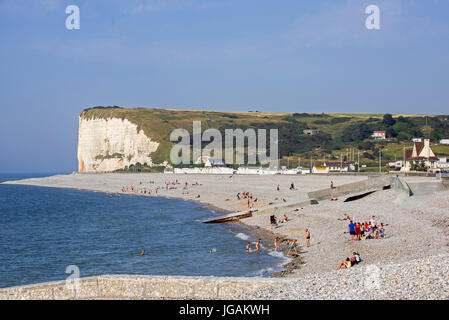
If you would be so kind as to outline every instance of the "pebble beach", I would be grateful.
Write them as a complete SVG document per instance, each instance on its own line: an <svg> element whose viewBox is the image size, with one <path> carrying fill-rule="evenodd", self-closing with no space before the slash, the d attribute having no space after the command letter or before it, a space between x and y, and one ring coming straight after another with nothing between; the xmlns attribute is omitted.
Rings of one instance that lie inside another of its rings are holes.
<svg viewBox="0 0 449 320"><path fill-rule="evenodd" d="M241 219L240 223L281 238L281 249L285 253L289 240L296 239L298 243L298 254L287 267L287 271L273 276L291 279L291 284L287 286L266 288L246 295L244 299L449 299L449 193L435 178L417 177L405 177L414 194L411 198L403 198L392 189L375 192L355 201L350 202L323 200L317 204L277 211L275 215L280 218L287 214L288 221L272 229L269 218L273 213L255 212L252 217ZM300 202L307 199L307 192L328 188L331 182L336 186L367 179L367 176L322 176L312 175L298 176L276 175L270 176L248 175L233 175L117 174L73 174L23 180L8 183L60 188L70 188L112 193L121 193L124 186L133 186L133 193L141 194L141 189L152 190L151 196L173 197L196 201L226 212L247 210L246 200L237 200L236 193L249 192L258 200L255 204L255 210L271 204L287 202ZM342 219L347 215L359 222L369 221L372 216L386 225L384 238L358 241L350 241L347 232L348 221ZM339 262L352 255L355 250L364 260L352 268L336 271ZM311 231L310 248L305 245L305 228ZM166 182L173 182L179 183L166 188ZM293 182L295 190L288 189ZM265 248L273 243L264 243Z"/></svg>

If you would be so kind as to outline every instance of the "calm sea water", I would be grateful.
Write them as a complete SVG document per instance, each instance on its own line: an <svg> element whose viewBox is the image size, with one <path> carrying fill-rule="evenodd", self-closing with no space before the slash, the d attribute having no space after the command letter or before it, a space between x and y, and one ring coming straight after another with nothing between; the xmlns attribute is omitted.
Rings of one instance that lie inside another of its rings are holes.
<svg viewBox="0 0 449 320"><path fill-rule="evenodd" d="M245 248L247 241L255 241L251 234L239 225L225 224L203 224L202 220L222 213L209 210L194 202L172 199L124 195L111 197L99 192L0 184L0 287L5 287L66 279L69 274L65 273L67 266L75 265L79 268L81 277L105 274L191 275L240 276L264 276L281 269L280 264L286 261L280 254L264 248L261 254L246 253ZM40 175L0 175L0 181L19 179ZM138 254L145 249L144 257ZM272 247L270 242L266 247Z"/></svg>

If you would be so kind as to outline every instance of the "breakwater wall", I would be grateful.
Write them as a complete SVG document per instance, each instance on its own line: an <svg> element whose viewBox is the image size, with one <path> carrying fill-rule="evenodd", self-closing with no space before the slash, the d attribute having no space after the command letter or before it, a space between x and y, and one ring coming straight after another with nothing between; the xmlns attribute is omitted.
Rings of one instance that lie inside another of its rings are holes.
<svg viewBox="0 0 449 320"><path fill-rule="evenodd" d="M365 180L334 187L333 189L328 188L307 193L310 199L314 199L318 201L332 198L336 197L340 197L363 193L374 191L381 190L385 187L390 186L391 182L389 176L377 176L379 177L368 178Z"/></svg>
<svg viewBox="0 0 449 320"><path fill-rule="evenodd" d="M401 194L407 196L405 197L409 197L413 195L413 193L406 181L399 177L391 177L391 188L395 190Z"/></svg>
<svg viewBox="0 0 449 320"><path fill-rule="evenodd" d="M250 277L199 277L177 276L144 276L122 275L105 275L78 279L78 284L76 289L68 287L65 281L50 282L38 284L0 289L0 300L72 300L101 299L233 299L248 293L271 286L278 285L286 280L282 279Z"/></svg>

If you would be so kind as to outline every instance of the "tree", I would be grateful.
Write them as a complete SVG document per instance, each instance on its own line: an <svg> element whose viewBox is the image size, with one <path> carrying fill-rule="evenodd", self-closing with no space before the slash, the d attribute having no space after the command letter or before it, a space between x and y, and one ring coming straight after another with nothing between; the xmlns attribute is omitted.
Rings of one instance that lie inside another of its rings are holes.
<svg viewBox="0 0 449 320"><path fill-rule="evenodd" d="M389 127L393 126L396 122L393 118L391 114L385 114L383 117L383 118L382 122L384 126Z"/></svg>
<svg viewBox="0 0 449 320"><path fill-rule="evenodd" d="M364 152L363 155L363 157L367 159L374 160L375 158L373 155L367 152Z"/></svg>
<svg viewBox="0 0 449 320"><path fill-rule="evenodd" d="M342 141L346 142L359 141L363 140L369 137L371 133L371 131L367 124L363 123L362 123L358 125L351 125L346 128L343 132L342 137Z"/></svg>
<svg viewBox="0 0 449 320"><path fill-rule="evenodd" d="M396 131L391 127L389 127L386 129L386 133L387 137L396 137L398 135Z"/></svg>

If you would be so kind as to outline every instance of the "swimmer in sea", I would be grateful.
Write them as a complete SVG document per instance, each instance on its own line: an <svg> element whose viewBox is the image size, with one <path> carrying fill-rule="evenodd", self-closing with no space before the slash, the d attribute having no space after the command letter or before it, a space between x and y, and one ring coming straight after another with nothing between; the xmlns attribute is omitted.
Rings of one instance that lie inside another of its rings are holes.
<svg viewBox="0 0 449 320"><path fill-rule="evenodd" d="M246 246L246 249L247 253L251 252L251 244L249 241Z"/></svg>

